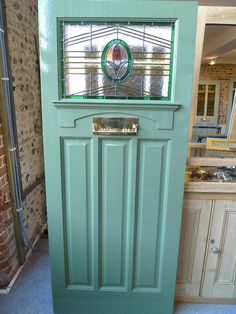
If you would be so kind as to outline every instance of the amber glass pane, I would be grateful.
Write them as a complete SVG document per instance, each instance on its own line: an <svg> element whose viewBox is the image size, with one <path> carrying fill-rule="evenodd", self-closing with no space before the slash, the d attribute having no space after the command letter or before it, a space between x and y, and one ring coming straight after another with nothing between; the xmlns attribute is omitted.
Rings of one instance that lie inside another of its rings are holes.
<svg viewBox="0 0 236 314"><path fill-rule="evenodd" d="M208 93L207 110L207 116L214 116L215 97L216 90L216 86L214 85L209 85L208 88Z"/></svg>
<svg viewBox="0 0 236 314"><path fill-rule="evenodd" d="M205 97L206 89L206 85L200 84L199 86L198 93L198 97L197 112L197 116L203 116L204 114L204 109Z"/></svg>

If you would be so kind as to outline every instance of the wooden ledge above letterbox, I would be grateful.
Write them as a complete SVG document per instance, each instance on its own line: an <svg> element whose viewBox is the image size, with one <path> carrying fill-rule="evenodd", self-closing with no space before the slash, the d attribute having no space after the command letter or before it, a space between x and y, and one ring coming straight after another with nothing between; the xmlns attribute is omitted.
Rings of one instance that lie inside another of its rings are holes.
<svg viewBox="0 0 236 314"><path fill-rule="evenodd" d="M111 114L123 116L130 116L137 117L150 120L156 122L157 128L159 130L173 130L174 112L180 109L181 105L171 104L150 104L150 102L144 102L137 104L137 102L131 101L110 101L106 103L99 104L96 99L96 103L88 102L90 103L81 102L63 101L65 102L57 101L53 102L55 106L58 110L58 126L64 128L74 128L76 125L76 121L88 117L109 115Z"/></svg>

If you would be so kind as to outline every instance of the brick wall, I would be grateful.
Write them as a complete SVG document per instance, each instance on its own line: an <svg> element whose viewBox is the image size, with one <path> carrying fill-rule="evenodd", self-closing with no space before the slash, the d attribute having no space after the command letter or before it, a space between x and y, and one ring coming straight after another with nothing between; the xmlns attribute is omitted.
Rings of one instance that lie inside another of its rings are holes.
<svg viewBox="0 0 236 314"><path fill-rule="evenodd" d="M6 5L7 25L7 30L9 45L10 63L12 75L14 99L20 162L23 187L25 199L22 205L23 209L24 221L29 239L33 241L41 229L45 216L45 192L43 174L44 176L42 128L40 90L38 56L37 45L38 28L37 13L37 0L5 0ZM0 128L0 286L4 286L8 284L19 266L17 256L11 204L4 148L2 132L2 128Z"/></svg>
<svg viewBox="0 0 236 314"><path fill-rule="evenodd" d="M3 134L2 127L0 122L0 286L6 286L10 281L12 277L16 271L19 265L17 256L16 243L14 232L14 229L12 213L12 207L9 188L7 169L5 151Z"/></svg>
<svg viewBox="0 0 236 314"><path fill-rule="evenodd" d="M23 203L23 210L24 220L29 238L32 242L40 229L45 215L45 194L44 181L40 180L43 176L44 172L43 153L42 126L40 90L37 42L38 35L37 0L6 0L7 26L9 45L10 60L13 80L14 98L18 139L20 163L21 169L23 188L25 195L25 200Z"/></svg>
<svg viewBox="0 0 236 314"><path fill-rule="evenodd" d="M236 77L236 64L216 64L212 66L207 64L203 64L201 67L200 78L200 80L219 80L220 82L220 93L219 114L219 124L226 124L227 119L228 105L229 91L229 87L230 79Z"/></svg>

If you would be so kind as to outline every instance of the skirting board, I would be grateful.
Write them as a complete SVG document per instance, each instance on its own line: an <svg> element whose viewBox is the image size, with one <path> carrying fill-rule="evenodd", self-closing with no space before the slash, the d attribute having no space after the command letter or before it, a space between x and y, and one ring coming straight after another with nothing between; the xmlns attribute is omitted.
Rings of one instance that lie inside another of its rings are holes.
<svg viewBox="0 0 236 314"><path fill-rule="evenodd" d="M175 302L176 304L180 303L197 304L235 304L236 306L236 299L234 298L213 298L195 297L186 297L180 296L182 297L175 297Z"/></svg>
<svg viewBox="0 0 236 314"><path fill-rule="evenodd" d="M19 267L17 271L6 288L2 289L0 289L0 294L9 294L16 281L24 267L27 263L30 256L33 250L34 249L30 248L27 253L25 263ZM36 247L37 244L41 236L41 235L47 227L47 221L42 227L41 231L36 237L32 245L33 248Z"/></svg>

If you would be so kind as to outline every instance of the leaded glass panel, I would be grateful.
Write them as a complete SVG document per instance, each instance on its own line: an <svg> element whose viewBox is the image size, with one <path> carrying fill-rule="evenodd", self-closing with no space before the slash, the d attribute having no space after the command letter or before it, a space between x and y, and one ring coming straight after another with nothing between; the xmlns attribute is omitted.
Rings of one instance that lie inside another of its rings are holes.
<svg viewBox="0 0 236 314"><path fill-rule="evenodd" d="M216 85L209 85L208 87L208 91L207 108L207 116L214 116L215 107Z"/></svg>
<svg viewBox="0 0 236 314"><path fill-rule="evenodd" d="M106 98L149 99L170 99L171 94L173 50L174 42L174 23L139 23L135 24L129 23L81 23L61 22L61 28L62 36L62 77L63 81L62 92L64 98Z"/></svg>
<svg viewBox="0 0 236 314"><path fill-rule="evenodd" d="M202 84L200 84L198 88L198 99L197 112L197 116L203 116L204 114L205 101L206 89L206 85Z"/></svg>

